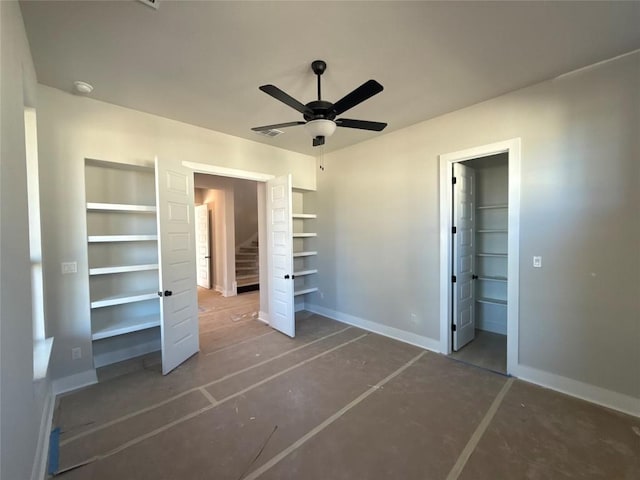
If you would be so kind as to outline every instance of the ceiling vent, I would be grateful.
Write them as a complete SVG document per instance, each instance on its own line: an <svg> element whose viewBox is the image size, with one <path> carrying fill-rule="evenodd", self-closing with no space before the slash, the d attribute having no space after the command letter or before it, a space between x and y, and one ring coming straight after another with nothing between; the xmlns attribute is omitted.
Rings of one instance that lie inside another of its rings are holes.
<svg viewBox="0 0 640 480"><path fill-rule="evenodd" d="M255 133L256 133L263 136L271 137L275 137L280 135L284 133L283 131L275 129L268 129L270 130L255 131Z"/></svg>
<svg viewBox="0 0 640 480"><path fill-rule="evenodd" d="M138 0L139 2L144 4L157 10L159 8L159 4L160 0Z"/></svg>

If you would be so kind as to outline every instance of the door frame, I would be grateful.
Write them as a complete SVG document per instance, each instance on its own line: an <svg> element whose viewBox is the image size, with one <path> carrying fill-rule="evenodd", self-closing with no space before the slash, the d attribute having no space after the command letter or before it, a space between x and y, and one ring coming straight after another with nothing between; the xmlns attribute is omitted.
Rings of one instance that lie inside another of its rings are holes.
<svg viewBox="0 0 640 480"><path fill-rule="evenodd" d="M514 138L508 140L439 155L439 173L440 250L440 352L447 355L452 353L451 343L452 339L451 323L452 313L451 297L452 293L451 277L452 273L452 176L452 165L455 163L502 153L508 153L508 224L507 301L507 374L514 375L518 365L519 313L519 251L521 168L521 138Z"/></svg>
<svg viewBox="0 0 640 480"><path fill-rule="evenodd" d="M199 173L218 176L248 180L256 181L258 185L258 224L259 246L259 281L261 286L260 293L260 307L258 319L264 323L269 324L269 306L270 304L268 292L268 260L266 240L266 182L276 177L275 175L258 172L236 169L208 164L187 161L183 161L182 165L192 170L194 174ZM264 290L268 293L265 295L261 294Z"/></svg>

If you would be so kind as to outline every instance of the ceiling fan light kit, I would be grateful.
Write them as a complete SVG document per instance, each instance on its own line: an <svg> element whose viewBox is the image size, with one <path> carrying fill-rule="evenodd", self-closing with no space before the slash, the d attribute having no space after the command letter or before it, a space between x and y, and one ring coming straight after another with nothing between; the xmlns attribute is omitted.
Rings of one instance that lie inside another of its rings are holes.
<svg viewBox="0 0 640 480"><path fill-rule="evenodd" d="M260 86L259 89L302 114L305 121L295 121L251 128L252 130L258 132L300 125L305 125L305 129L312 135L314 147L325 144L325 138L331 136L335 131L336 127L342 127L373 131L381 131L388 125L385 123L342 118L336 119L336 117L382 91L384 87L375 80L369 80L339 100L335 104L321 99L321 76L326 70L326 63L321 60L316 60L311 63L312 70L317 77L317 87L318 99L310 102L305 105L292 97L277 87L269 84Z"/></svg>

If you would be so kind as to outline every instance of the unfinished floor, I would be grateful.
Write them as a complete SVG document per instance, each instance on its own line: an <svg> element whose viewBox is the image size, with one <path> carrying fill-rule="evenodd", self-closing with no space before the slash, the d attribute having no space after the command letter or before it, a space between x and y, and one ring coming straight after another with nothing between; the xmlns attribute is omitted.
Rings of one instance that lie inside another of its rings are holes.
<svg viewBox="0 0 640 480"><path fill-rule="evenodd" d="M637 479L640 468L640 420L520 381L512 379L304 311L297 316L297 335L294 340L275 332L256 319L257 291L233 300L201 298L201 352L163 378L157 355L101 370L100 383L61 398L55 420L61 428L61 469L90 462L59 476L64 479L214 479L219 480L262 479L459 479L471 480L522 479Z"/></svg>
<svg viewBox="0 0 640 480"><path fill-rule="evenodd" d="M450 356L455 359L466 363L504 374L507 372L507 336L481 330L476 330L474 339L457 352L452 352Z"/></svg>

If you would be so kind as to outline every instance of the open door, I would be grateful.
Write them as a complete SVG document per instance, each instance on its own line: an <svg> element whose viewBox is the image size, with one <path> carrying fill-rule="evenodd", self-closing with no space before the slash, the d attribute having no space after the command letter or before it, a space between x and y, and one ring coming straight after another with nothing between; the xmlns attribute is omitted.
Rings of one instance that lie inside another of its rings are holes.
<svg viewBox="0 0 640 480"><path fill-rule="evenodd" d="M453 344L453 350L457 351L475 338L475 300L473 278L475 247L475 175L473 170L459 162L453 164L453 176L455 181L453 185L453 222L454 230L452 243L453 247L453 276L452 280Z"/></svg>
<svg viewBox="0 0 640 480"><path fill-rule="evenodd" d="M295 337L294 293L293 264L292 218L291 214L292 202L291 198L292 184L291 174L267 181L267 199L266 203L267 215L267 250L268 258L270 326L291 337Z"/></svg>
<svg viewBox="0 0 640 480"><path fill-rule="evenodd" d="M178 161L159 161L156 157L155 166L159 253L160 285L161 339L163 374L167 374L199 350L199 331L197 302L194 203L193 173Z"/></svg>
<svg viewBox="0 0 640 480"><path fill-rule="evenodd" d="M211 271L210 260L209 210L207 205L199 205L195 207L196 258L197 270L197 285L204 288L211 289L210 273Z"/></svg>

